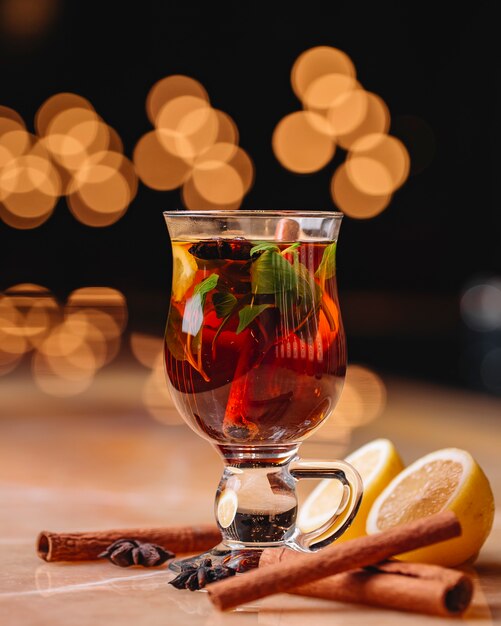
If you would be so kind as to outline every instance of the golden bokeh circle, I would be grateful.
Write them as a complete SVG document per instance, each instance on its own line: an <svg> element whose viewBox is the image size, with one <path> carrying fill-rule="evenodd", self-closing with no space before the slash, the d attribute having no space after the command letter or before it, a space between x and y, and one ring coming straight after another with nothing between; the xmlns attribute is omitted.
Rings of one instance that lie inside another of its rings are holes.
<svg viewBox="0 0 501 626"><path fill-rule="evenodd" d="M125 329L127 322L127 304L125 296L118 290L110 287L94 286L90 287L83 287L75 290L70 293L67 299L65 310L69 313L77 311L85 311L90 318L93 324L99 328L107 339L118 337Z"/></svg>
<svg viewBox="0 0 501 626"><path fill-rule="evenodd" d="M190 172L190 165L184 160L168 152L165 148L161 139L161 135L162 131L157 130L144 134L138 142L134 150L133 161L138 175L144 184L156 190L171 190L181 186L189 176Z"/></svg>
<svg viewBox="0 0 501 626"><path fill-rule="evenodd" d="M355 77L356 73L355 67L352 61L346 53L336 48L328 46L318 46L305 51L296 60L291 71L291 81L292 87L297 97L302 100L308 88L316 79L327 74L343 74L348 76Z"/></svg>
<svg viewBox="0 0 501 626"><path fill-rule="evenodd" d="M190 162L201 152L215 143L218 132L218 117L206 100L192 96L180 96L166 103L157 116L157 129L164 131L157 136L167 151L174 155Z"/></svg>
<svg viewBox="0 0 501 626"><path fill-rule="evenodd" d="M32 361L32 372L35 383L43 392L53 396L65 398L80 394L87 390L93 382L93 374L89 373L79 378L62 378L54 372L54 370L43 354L36 352Z"/></svg>
<svg viewBox="0 0 501 626"><path fill-rule="evenodd" d="M25 123L22 117L18 112L11 108L0 104L0 119L7 119L12 121L16 123L18 127L25 128ZM2 134L0 131L0 135Z"/></svg>
<svg viewBox="0 0 501 626"><path fill-rule="evenodd" d="M171 425L180 425L185 424L177 411L165 381L165 376L162 362L160 359L154 367L143 388L142 398L145 406L151 416L158 421L164 424Z"/></svg>
<svg viewBox="0 0 501 626"><path fill-rule="evenodd" d="M381 196L371 195L364 193L354 186L347 174L346 163L342 163L335 171L331 181L331 194L334 202L339 209L347 215L353 218L366 219L374 217L383 211L389 204L392 198L392 194L385 194Z"/></svg>
<svg viewBox="0 0 501 626"><path fill-rule="evenodd" d="M195 166L192 176L193 182L199 194L205 199L213 204L225 205L235 203L241 201L244 195L244 188L242 180L236 170L229 164L219 161L207 161Z"/></svg>
<svg viewBox="0 0 501 626"><path fill-rule="evenodd" d="M4 223L13 228L20 230L28 230L36 228L45 223L52 215L52 211L35 218L23 217L10 212L0 202L0 217Z"/></svg>
<svg viewBox="0 0 501 626"><path fill-rule="evenodd" d="M378 418L385 409L387 396L385 384L376 372L364 366L354 364L349 366L348 365L343 393L333 415L333 419L336 424L353 428L362 426Z"/></svg>
<svg viewBox="0 0 501 626"><path fill-rule="evenodd" d="M138 178L134 166L130 160L121 153L106 150L92 154L86 158L81 168L74 174L71 187L71 192L76 191L82 184L96 182L103 182L108 178L113 176L115 171L120 173L123 177L128 185L130 202L136 196L138 188Z"/></svg>
<svg viewBox="0 0 501 626"><path fill-rule="evenodd" d="M106 165L98 165L93 168L95 178L91 181L87 181L81 184L77 192L80 196L83 202L94 211L99 213L114 214L123 211L128 207L130 200L130 194L129 187L126 180L118 171L113 169ZM98 180L101 176L102 180Z"/></svg>
<svg viewBox="0 0 501 626"><path fill-rule="evenodd" d="M303 98L303 105L306 109L323 114L324 114L342 98L342 97L360 87L359 83L354 77L343 74L326 74L315 79L308 87Z"/></svg>
<svg viewBox="0 0 501 626"><path fill-rule="evenodd" d="M199 193L195 185L192 177L190 177L183 185L181 194L184 206L189 209L198 211L219 209L217 210L235 210L240 207L243 197L233 203L224 205L217 203L213 203Z"/></svg>
<svg viewBox="0 0 501 626"><path fill-rule="evenodd" d="M215 113L217 117L218 127L217 135L214 143L225 143L237 145L239 142L239 132L235 122L226 112L216 109L212 109Z"/></svg>
<svg viewBox="0 0 501 626"><path fill-rule="evenodd" d="M42 137L47 133L51 121L60 113L68 109L86 109L90 111L95 111L89 100L76 94L68 92L63 92L50 97L40 107L35 115L35 128L38 135Z"/></svg>
<svg viewBox="0 0 501 626"><path fill-rule="evenodd" d="M360 138L352 144L350 153L347 158L347 172L354 185L366 193L377 195L383 195L387 193L392 193L402 185L408 177L410 168L410 159L407 150L401 141L395 137L380 133L373 133Z"/></svg>
<svg viewBox="0 0 501 626"><path fill-rule="evenodd" d="M130 344L131 350L135 358L146 368L153 369L159 358L162 358L164 343L162 338L143 333L136 332L132 332L130 336Z"/></svg>
<svg viewBox="0 0 501 626"><path fill-rule="evenodd" d="M355 155L346 161L346 172L353 186L361 192L368 195L381 196L392 193L395 187L390 173L384 164L378 160L365 156Z"/></svg>
<svg viewBox="0 0 501 626"><path fill-rule="evenodd" d="M283 118L275 128L272 139L272 145L275 156L283 167L297 173L311 173L320 170L334 157L335 145L331 138L328 122L318 114L308 111L299 111L290 114Z"/></svg>
<svg viewBox="0 0 501 626"><path fill-rule="evenodd" d="M149 91L146 101L146 112L151 123L155 126L157 125L157 117L163 107L170 101L176 98L184 96L190 96L204 100L209 102L209 98L206 90L199 82L192 78L184 75L172 75L157 81Z"/></svg>
<svg viewBox="0 0 501 626"><path fill-rule="evenodd" d="M360 126L367 115L368 106L368 96L366 91L361 88L355 88L342 94L332 102L325 114L330 127L332 136L335 137L351 134Z"/></svg>
<svg viewBox="0 0 501 626"><path fill-rule="evenodd" d="M375 133L387 133L390 126L390 114L387 106L383 99L376 94L369 92L365 92L366 103L365 114L360 122L355 128L344 134L338 134L336 140L339 145L345 149L350 150L353 144L359 139L367 135Z"/></svg>
<svg viewBox="0 0 501 626"><path fill-rule="evenodd" d="M107 212L102 212L94 210L88 205L85 202L77 191L66 196L66 200L69 210L76 219L87 226L99 228L102 227L107 227L117 222L127 211L127 205L125 208L113 213Z"/></svg>

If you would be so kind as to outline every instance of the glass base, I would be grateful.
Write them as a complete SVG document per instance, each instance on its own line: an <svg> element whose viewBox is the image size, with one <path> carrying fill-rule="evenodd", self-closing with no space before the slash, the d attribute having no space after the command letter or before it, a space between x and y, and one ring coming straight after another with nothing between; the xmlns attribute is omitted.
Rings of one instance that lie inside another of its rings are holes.
<svg viewBox="0 0 501 626"><path fill-rule="evenodd" d="M243 573L258 566L263 547L254 547L250 548L246 547L240 548L231 547L222 542L210 550L198 555L181 559L174 559L169 565L169 569L179 574L185 567L200 567L207 559L211 559L211 567L222 566L232 569L237 573Z"/></svg>

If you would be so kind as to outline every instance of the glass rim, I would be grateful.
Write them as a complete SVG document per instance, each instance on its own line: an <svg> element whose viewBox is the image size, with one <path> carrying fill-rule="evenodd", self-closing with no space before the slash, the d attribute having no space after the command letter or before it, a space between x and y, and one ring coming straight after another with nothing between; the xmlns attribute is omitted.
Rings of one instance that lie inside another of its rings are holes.
<svg viewBox="0 0 501 626"><path fill-rule="evenodd" d="M164 217L218 217L222 218L227 217L247 217L270 218L288 217L305 218L328 218L341 219L344 217L344 213L337 211L305 210L271 210L261 209L257 210L249 209L239 209L233 210L221 209L199 210L189 210L184 209L180 210L173 210L163 211Z"/></svg>

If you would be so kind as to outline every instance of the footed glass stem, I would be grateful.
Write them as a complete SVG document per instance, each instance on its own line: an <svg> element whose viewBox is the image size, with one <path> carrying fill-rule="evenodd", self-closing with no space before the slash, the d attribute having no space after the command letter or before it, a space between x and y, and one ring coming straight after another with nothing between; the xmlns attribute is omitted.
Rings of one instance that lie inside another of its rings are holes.
<svg viewBox="0 0 501 626"><path fill-rule="evenodd" d="M222 542L211 550L195 557L172 561L170 568L179 572L184 564L197 565L209 557L214 565L224 565L240 573L257 566L263 549L286 546L302 552L312 552L334 541L350 524L358 509L362 494L361 481L357 471L343 461L302 461L297 456L298 445L273 447L274 458L266 458L271 450L264 447L257 448L219 447L226 464L215 498L215 516L222 535ZM340 481L343 489L343 495L337 509L328 520L318 528L309 532L302 532L296 526L298 503L296 492L296 482L302 478L332 478Z"/></svg>

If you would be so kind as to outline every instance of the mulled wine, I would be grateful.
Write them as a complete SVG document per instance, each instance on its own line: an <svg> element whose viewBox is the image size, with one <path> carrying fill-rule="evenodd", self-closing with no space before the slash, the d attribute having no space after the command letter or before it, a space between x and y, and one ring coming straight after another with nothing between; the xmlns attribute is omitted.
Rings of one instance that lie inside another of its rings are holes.
<svg viewBox="0 0 501 626"><path fill-rule="evenodd" d="M173 279L171 303L165 342L165 358L171 393L178 408L194 429L215 443L259 446L276 443L298 442L323 422L333 409L341 391L346 365L345 337L339 309L335 276L335 242L298 241L294 242L250 241L244 237L203 239L192 241L173 241Z"/></svg>

